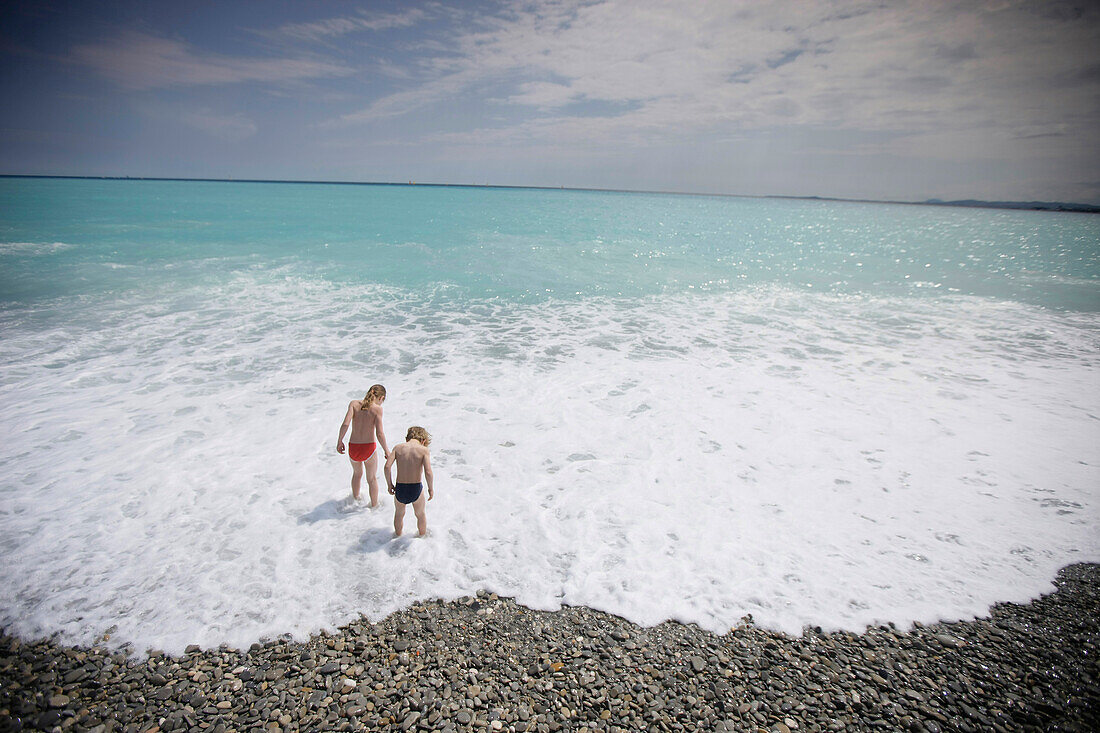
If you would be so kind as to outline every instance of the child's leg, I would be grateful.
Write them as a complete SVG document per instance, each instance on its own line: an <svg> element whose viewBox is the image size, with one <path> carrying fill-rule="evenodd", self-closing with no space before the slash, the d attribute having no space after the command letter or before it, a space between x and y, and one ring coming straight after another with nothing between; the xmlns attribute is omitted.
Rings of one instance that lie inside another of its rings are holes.
<svg viewBox="0 0 1100 733"><path fill-rule="evenodd" d="M355 500L358 500L360 496L361 481L363 473L363 462L353 460L349 457L353 470L351 481L351 485L352 495Z"/></svg>
<svg viewBox="0 0 1100 733"><path fill-rule="evenodd" d="M395 535L399 537L402 533L403 527L403 518L405 513L406 505L394 499L394 505L395 509L394 516L394 525Z"/></svg>
<svg viewBox="0 0 1100 733"><path fill-rule="evenodd" d="M425 489L413 503L414 512L417 520L418 534L422 537L427 534L426 505L426 491Z"/></svg>
<svg viewBox="0 0 1100 733"><path fill-rule="evenodd" d="M368 460L364 462L368 487L368 491L370 500L370 506L373 508L378 506L378 486L377 477L378 455L378 450L377 448Z"/></svg>

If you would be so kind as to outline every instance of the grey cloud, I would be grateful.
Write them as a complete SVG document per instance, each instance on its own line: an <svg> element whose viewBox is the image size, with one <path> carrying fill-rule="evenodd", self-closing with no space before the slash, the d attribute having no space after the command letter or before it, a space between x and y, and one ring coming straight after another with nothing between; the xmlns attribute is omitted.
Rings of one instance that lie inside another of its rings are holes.
<svg viewBox="0 0 1100 733"><path fill-rule="evenodd" d="M447 141L476 140L479 135L517 144L549 138L615 142L681 137L687 131L732 133L797 124L822 129L898 133L879 144L882 153L944 149L956 154L996 156L1025 154L1006 144L1013 136L1061 130L1068 140L1091 140L1085 130L1100 123L1092 96L1059 86L1058 80L1078 78L1095 89L1096 55L1081 53L1096 36L1096 23L1089 19L1069 23L1039 17L1034 2L1005 3L997 7L971 3L787 2L741 5L723 2L672 5L648 0L561 1L515 6L454 37L443 52L425 59L428 80L342 117L346 125L404 114L491 86L516 88L518 93L495 101L526 108L510 132L477 119L466 132L449 130ZM571 125L568 102L577 99L630 106Z"/></svg>
<svg viewBox="0 0 1100 733"><path fill-rule="evenodd" d="M764 106L766 111L772 115L789 118L797 115L801 109L800 105L788 98L785 97L767 102Z"/></svg>
<svg viewBox="0 0 1100 733"><path fill-rule="evenodd" d="M966 42L953 45L938 44L934 46L935 55L940 58L952 62L960 62L970 60L977 58L977 54L974 42Z"/></svg>
<svg viewBox="0 0 1100 733"><path fill-rule="evenodd" d="M1091 83L1100 82L1100 62L1081 69L1076 75L1076 80Z"/></svg>
<svg viewBox="0 0 1100 733"><path fill-rule="evenodd" d="M766 62L767 67L771 69L776 69L794 61L805 52L803 49L794 49L785 52L775 58L771 59Z"/></svg>
<svg viewBox="0 0 1100 733"><path fill-rule="evenodd" d="M909 92L919 94L927 94L940 91L951 85L951 80L944 76L921 75L923 76L911 76L900 79L897 83L899 89Z"/></svg>

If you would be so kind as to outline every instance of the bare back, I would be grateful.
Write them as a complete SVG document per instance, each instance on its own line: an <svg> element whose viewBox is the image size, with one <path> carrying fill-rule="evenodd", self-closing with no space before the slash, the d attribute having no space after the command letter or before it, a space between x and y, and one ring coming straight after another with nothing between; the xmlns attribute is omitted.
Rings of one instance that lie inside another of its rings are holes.
<svg viewBox="0 0 1100 733"><path fill-rule="evenodd" d="M351 419L351 429L349 442L356 443L366 443L375 442L382 416L382 406L376 403L364 408L362 401L354 400L349 405L348 415Z"/></svg>
<svg viewBox="0 0 1100 733"><path fill-rule="evenodd" d="M431 477L430 460L430 453L429 448L414 440L410 440L395 446L393 450L393 455L397 465L396 483L415 483L420 482L424 473Z"/></svg>

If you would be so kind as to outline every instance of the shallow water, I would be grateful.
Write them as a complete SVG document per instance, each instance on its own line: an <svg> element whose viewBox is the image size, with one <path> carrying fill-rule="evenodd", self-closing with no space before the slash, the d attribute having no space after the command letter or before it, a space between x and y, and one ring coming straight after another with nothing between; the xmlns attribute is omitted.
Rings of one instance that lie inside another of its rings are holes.
<svg viewBox="0 0 1100 733"><path fill-rule="evenodd" d="M174 650L333 627L362 612L373 618L426 597L452 598L485 587L539 608L582 603L649 624L673 617L722 632L750 612L759 624L796 632L805 624L860 629L867 623L968 617L1001 600L1024 600L1048 589L1055 570L1068 562L1099 560L1100 217L909 206L576 192L450 188L0 179L0 459L1 625L21 634L53 633L86 643L116 625L114 640ZM350 470L332 446L347 403L377 380L389 388L385 423L391 444L413 423L432 431L438 496L428 506L431 537L391 539L391 501L380 511L341 512Z"/></svg>

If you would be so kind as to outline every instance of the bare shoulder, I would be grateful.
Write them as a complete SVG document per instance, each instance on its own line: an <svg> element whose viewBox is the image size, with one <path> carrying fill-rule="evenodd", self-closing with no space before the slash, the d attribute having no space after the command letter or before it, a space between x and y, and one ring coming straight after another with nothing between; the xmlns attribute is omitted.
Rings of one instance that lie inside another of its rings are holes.
<svg viewBox="0 0 1100 733"><path fill-rule="evenodd" d="M383 411L382 405L378 403L374 403L368 408L371 413L377 416L381 416Z"/></svg>
<svg viewBox="0 0 1100 733"><path fill-rule="evenodd" d="M362 403L360 400L351 400L349 403L349 409L357 409L355 410L361 409Z"/></svg>

